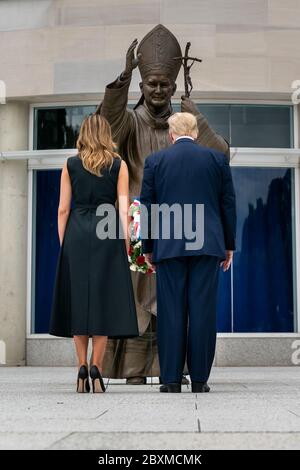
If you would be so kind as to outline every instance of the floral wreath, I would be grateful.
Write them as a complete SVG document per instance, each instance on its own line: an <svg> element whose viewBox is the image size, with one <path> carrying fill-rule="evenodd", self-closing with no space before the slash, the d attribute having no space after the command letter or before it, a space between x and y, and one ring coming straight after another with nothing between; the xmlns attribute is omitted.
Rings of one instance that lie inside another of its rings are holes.
<svg viewBox="0 0 300 470"><path fill-rule="evenodd" d="M130 265L130 269L133 271L137 271L146 274L151 274L156 272L151 265L146 259L142 252L142 243L140 237L140 201L136 198L132 203L129 208L129 216L131 217L130 232L130 244L128 254L128 258Z"/></svg>

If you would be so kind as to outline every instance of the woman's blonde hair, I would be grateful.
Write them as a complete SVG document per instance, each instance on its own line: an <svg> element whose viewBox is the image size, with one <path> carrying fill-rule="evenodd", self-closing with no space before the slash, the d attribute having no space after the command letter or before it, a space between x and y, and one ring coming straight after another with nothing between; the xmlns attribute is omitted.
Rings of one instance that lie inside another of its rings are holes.
<svg viewBox="0 0 300 470"><path fill-rule="evenodd" d="M188 136L197 136L198 132L197 119L193 114L185 112L177 113L172 114L168 120L168 122L170 131L175 134L179 136L187 135Z"/></svg>
<svg viewBox="0 0 300 470"><path fill-rule="evenodd" d="M76 146L84 168L90 172L98 176L101 176L101 170L112 166L114 158L121 158L115 150L115 144L112 139L111 128L107 120L99 114L92 114L84 119L81 126Z"/></svg>

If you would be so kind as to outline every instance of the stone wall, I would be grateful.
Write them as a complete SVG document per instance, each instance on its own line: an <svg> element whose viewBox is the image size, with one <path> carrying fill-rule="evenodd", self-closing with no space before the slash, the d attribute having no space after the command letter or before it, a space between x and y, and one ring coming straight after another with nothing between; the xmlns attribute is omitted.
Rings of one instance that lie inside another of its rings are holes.
<svg viewBox="0 0 300 470"><path fill-rule="evenodd" d="M26 311L26 272L27 250L27 213L28 209L27 200L27 161L0 161L0 329L1 355L7 365L21 365L25 363L25 333ZM22 150L28 148L28 104L15 102L0 106L0 151Z"/></svg>
<svg viewBox="0 0 300 470"><path fill-rule="evenodd" d="M176 35L183 48L189 39L192 43L192 53L203 59L203 64L194 66L193 73L194 88L208 94L216 92L226 97L228 93L282 93L289 97L292 81L300 77L300 0L222 0L117 0L60 0L18 1L0 1L0 55L1 61L0 78L6 82L8 97L20 97L103 92L105 84L112 80L122 70L127 47L136 36L140 40L155 24L162 23ZM139 76L136 71L132 85L132 91L138 91ZM183 90L183 79L179 76L178 85Z"/></svg>

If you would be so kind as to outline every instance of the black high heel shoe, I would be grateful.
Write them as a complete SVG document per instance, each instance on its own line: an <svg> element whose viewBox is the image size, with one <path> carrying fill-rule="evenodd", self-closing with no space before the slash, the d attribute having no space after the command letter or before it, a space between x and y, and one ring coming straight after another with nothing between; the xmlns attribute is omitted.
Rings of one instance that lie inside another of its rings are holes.
<svg viewBox="0 0 300 470"><path fill-rule="evenodd" d="M90 369L90 376L92 380L92 385L93 393L103 393L106 391L102 376L97 366L96 365L92 365Z"/></svg>
<svg viewBox="0 0 300 470"><path fill-rule="evenodd" d="M90 391L90 386L89 381L88 370L87 366L83 365L82 365L79 370L78 372L77 381L77 392L80 393L89 393Z"/></svg>

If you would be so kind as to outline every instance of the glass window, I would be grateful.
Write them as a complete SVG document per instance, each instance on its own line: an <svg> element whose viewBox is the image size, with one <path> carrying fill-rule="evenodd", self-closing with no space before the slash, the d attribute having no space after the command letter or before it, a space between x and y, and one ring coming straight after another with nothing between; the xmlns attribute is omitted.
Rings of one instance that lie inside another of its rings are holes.
<svg viewBox="0 0 300 470"><path fill-rule="evenodd" d="M205 116L209 124L217 133L221 135L229 142L231 141L230 130L230 105L206 104L198 104L198 108L201 113Z"/></svg>
<svg viewBox="0 0 300 470"><path fill-rule="evenodd" d="M198 108L207 119L211 127L235 147L250 147L289 148L293 146L293 137L292 133L293 125L292 106L284 105L241 105L219 104L199 104ZM97 105L90 106L76 106L35 108L35 118L34 149L52 149L75 148L80 126L84 117L95 111ZM175 103L172 108L176 112L180 111L180 105ZM135 105L129 104L130 109Z"/></svg>
<svg viewBox="0 0 300 470"><path fill-rule="evenodd" d="M211 127L228 141L232 147L269 148L289 148L293 147L293 107L286 105L232 105L198 104L198 108L207 119Z"/></svg>
<svg viewBox="0 0 300 470"><path fill-rule="evenodd" d="M294 332L293 274L292 231L292 169L282 168L234 168L232 170L236 195L238 220L237 225L237 243L233 266L233 313L233 331L240 332Z"/></svg>
<svg viewBox="0 0 300 470"><path fill-rule="evenodd" d="M220 268L219 281L218 291L217 306L217 332L233 332L232 317L232 310L231 305L232 301L231 280L231 273L227 271L224 273Z"/></svg>
<svg viewBox="0 0 300 470"><path fill-rule="evenodd" d="M250 105L231 105L230 118L231 137L230 138L231 145L236 147L289 148L293 146L292 131L292 106Z"/></svg>
<svg viewBox="0 0 300 470"><path fill-rule="evenodd" d="M76 143L80 127L82 122L85 117L96 110L96 105L91 106L78 106L37 108L35 110L35 115L34 150L53 149L69 149L76 148Z"/></svg>
<svg viewBox="0 0 300 470"><path fill-rule="evenodd" d="M237 200L238 223L237 228L237 249L234 256L233 272L220 273L218 300L218 332L290 332L294 330L292 239L292 208L291 183L292 169L240 168L233 167L232 170ZM59 199L60 170L36 171L36 209L35 312L35 333L44 333L48 331L55 271L59 248L57 229L57 210Z"/></svg>
<svg viewBox="0 0 300 470"><path fill-rule="evenodd" d="M57 213L59 201L60 181L61 170L43 170L35 172L36 213L35 222L35 232L34 236L35 244L35 284L34 289L35 297L33 301L34 308L32 329L34 333L48 333L49 329L49 324L56 267L59 251L59 242L57 226Z"/></svg>
<svg viewBox="0 0 300 470"><path fill-rule="evenodd" d="M223 273L220 269L220 278L218 296L218 332L294 332L293 269L292 217L293 205L292 200L293 170L285 168L241 168L233 167L232 172L236 191L238 220L237 231L237 249L235 254L232 272ZM34 188L35 214L33 254L35 252L33 279L33 312L32 333L48 333L55 271L59 250L59 243L57 231L57 211L59 199L60 170L39 170L34 172ZM284 148L293 146L292 106L209 104L198 104L199 108L214 129L230 141L232 146ZM95 111L96 106L87 106L47 107L35 109L34 149L52 149L75 148L79 129L84 117ZM180 104L174 104L174 111L180 111Z"/></svg>

